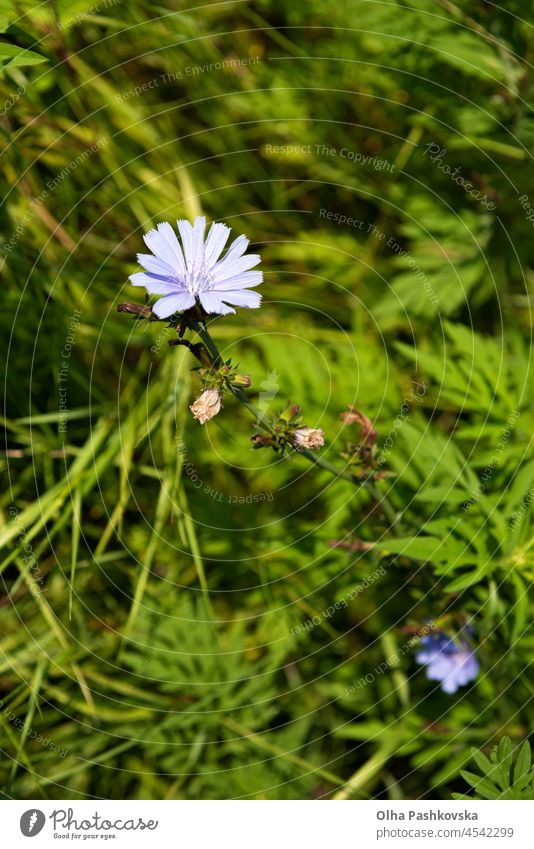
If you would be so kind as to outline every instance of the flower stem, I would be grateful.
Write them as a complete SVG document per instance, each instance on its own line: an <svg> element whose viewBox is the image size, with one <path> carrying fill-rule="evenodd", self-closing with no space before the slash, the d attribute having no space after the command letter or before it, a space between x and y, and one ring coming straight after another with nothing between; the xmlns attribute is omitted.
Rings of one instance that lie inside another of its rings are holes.
<svg viewBox="0 0 534 849"><path fill-rule="evenodd" d="M213 358L213 365L217 366L222 363L222 358L213 340L206 327L201 322L193 321L191 323L191 327L201 338L205 344Z"/></svg>
<svg viewBox="0 0 534 849"><path fill-rule="evenodd" d="M308 450L304 449L298 453L312 463L328 472L337 478L341 478L354 485L360 484L366 487L369 493L376 501L382 509L391 527L395 525L400 529L399 515L395 509L378 489L370 478L360 481L351 474ZM212 365L217 366L222 364L222 357L206 326L202 322L192 321L189 325L201 338L213 359ZM252 414L260 426L270 432L270 428L263 420L263 416L242 390L236 387L230 387L233 394Z"/></svg>

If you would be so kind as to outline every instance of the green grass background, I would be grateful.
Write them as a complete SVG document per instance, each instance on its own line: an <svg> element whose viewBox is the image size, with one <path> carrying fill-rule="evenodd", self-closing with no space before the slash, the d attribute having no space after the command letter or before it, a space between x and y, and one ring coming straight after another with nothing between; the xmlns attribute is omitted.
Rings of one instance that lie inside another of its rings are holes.
<svg viewBox="0 0 534 849"><path fill-rule="evenodd" d="M467 788L460 774L474 746L486 751L506 734L517 747L530 733L532 633L528 589L532 579L533 385L531 362L532 223L526 203L534 204L530 2L510 1L505 8L476 0L429 0L185 3L0 2L1 292L0 310L5 439L2 448L0 634L0 776L5 798L331 798L340 791L354 798L445 798ZM325 458L338 463L347 438L338 415L351 402L372 418L382 446L395 431L380 490L402 516L402 536L391 534L381 508L363 487L336 480L295 457L285 460L250 450L251 419L231 397L217 419L202 429L187 411L200 383L187 350L168 347L164 328L116 313L117 303L141 297L127 282L147 228L201 213L246 234L262 257L264 305L215 322L212 333L223 351L253 377L252 398L267 392L273 410L290 401L301 404L306 421L326 431ZM475 684L448 697L427 680L406 646L412 630L445 614L473 616L481 673ZM69 413L62 432L58 378L73 325L65 382ZM322 613L379 569L385 574L329 617ZM462 176L486 201L473 197L430 157L430 145L440 146L442 167ZM380 543L357 552L329 546L333 538ZM416 380L427 389L394 429ZM468 510L461 509L482 480L483 490ZM370 674L372 681L350 693L349 686ZM269 497L247 504L250 493Z"/></svg>

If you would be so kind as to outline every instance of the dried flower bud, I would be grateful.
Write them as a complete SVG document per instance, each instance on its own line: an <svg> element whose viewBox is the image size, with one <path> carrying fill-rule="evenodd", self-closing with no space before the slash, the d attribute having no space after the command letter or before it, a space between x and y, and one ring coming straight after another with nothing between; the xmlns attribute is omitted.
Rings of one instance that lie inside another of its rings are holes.
<svg viewBox="0 0 534 849"><path fill-rule="evenodd" d="M309 449L312 450L317 450L324 445L323 433L322 429L316 429L308 427L303 427L295 430L291 436L291 443L299 450Z"/></svg>
<svg viewBox="0 0 534 849"><path fill-rule="evenodd" d="M362 441L372 445L377 440L377 434L370 419L362 413L357 410L351 405L349 405L348 409L349 410L341 414L341 419L348 425L355 423L359 424L361 429L361 435Z"/></svg>
<svg viewBox="0 0 534 849"><path fill-rule="evenodd" d="M255 433L251 438L252 443L254 448L259 448L271 446L273 443L272 437L269 435L264 435L259 433Z"/></svg>
<svg viewBox="0 0 534 849"><path fill-rule="evenodd" d="M241 374L235 374L231 379L231 384L237 388L246 389L250 387L252 382L249 375Z"/></svg>
<svg viewBox="0 0 534 849"><path fill-rule="evenodd" d="M210 420L219 413L221 406L221 394L219 390L215 388L209 388L202 392L202 393L190 407L194 417L202 424Z"/></svg>
<svg viewBox="0 0 534 849"><path fill-rule="evenodd" d="M117 306L117 311L135 315L141 316L145 318L153 318L153 312L150 306L146 305L141 305L129 302L125 302L127 303L122 303Z"/></svg>

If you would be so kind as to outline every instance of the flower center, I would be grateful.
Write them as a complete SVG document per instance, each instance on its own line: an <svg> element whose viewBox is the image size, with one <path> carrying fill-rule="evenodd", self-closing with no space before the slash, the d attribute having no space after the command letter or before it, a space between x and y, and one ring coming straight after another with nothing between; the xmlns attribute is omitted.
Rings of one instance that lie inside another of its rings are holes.
<svg viewBox="0 0 534 849"><path fill-rule="evenodd" d="M213 273L208 269L203 261L199 260L194 263L188 270L179 277L180 281L190 294L197 295L202 292L213 288L214 282Z"/></svg>

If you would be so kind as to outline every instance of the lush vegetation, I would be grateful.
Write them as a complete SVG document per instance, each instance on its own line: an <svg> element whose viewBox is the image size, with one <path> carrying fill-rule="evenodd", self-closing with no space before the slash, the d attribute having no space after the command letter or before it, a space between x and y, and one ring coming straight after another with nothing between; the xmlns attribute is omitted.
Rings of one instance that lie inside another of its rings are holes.
<svg viewBox="0 0 534 849"><path fill-rule="evenodd" d="M534 200L532 82L531 2L510 0L505 9L479 0L410 0L286 3L264 0L199 4L73 0L0 2L0 60L2 365L5 390L1 546L0 720L2 793L15 798L406 798L512 794L527 798L533 785L528 745L533 687L528 671L534 645L528 589L534 572L534 382L531 365ZM305 423L324 430L326 445L316 456L348 472L342 479L298 455L251 449L255 419L230 393L219 416L201 427L188 411L201 386L194 358L169 327L117 312L118 303L144 299L128 282L150 226L202 214L248 236L263 262L262 307L213 320L209 330L222 353L253 379L245 395L270 416L298 403ZM455 635L465 622L481 669L475 680L447 695L415 660L420 638L430 626ZM360 424L340 419L349 404L369 418L378 438L366 445Z"/></svg>

